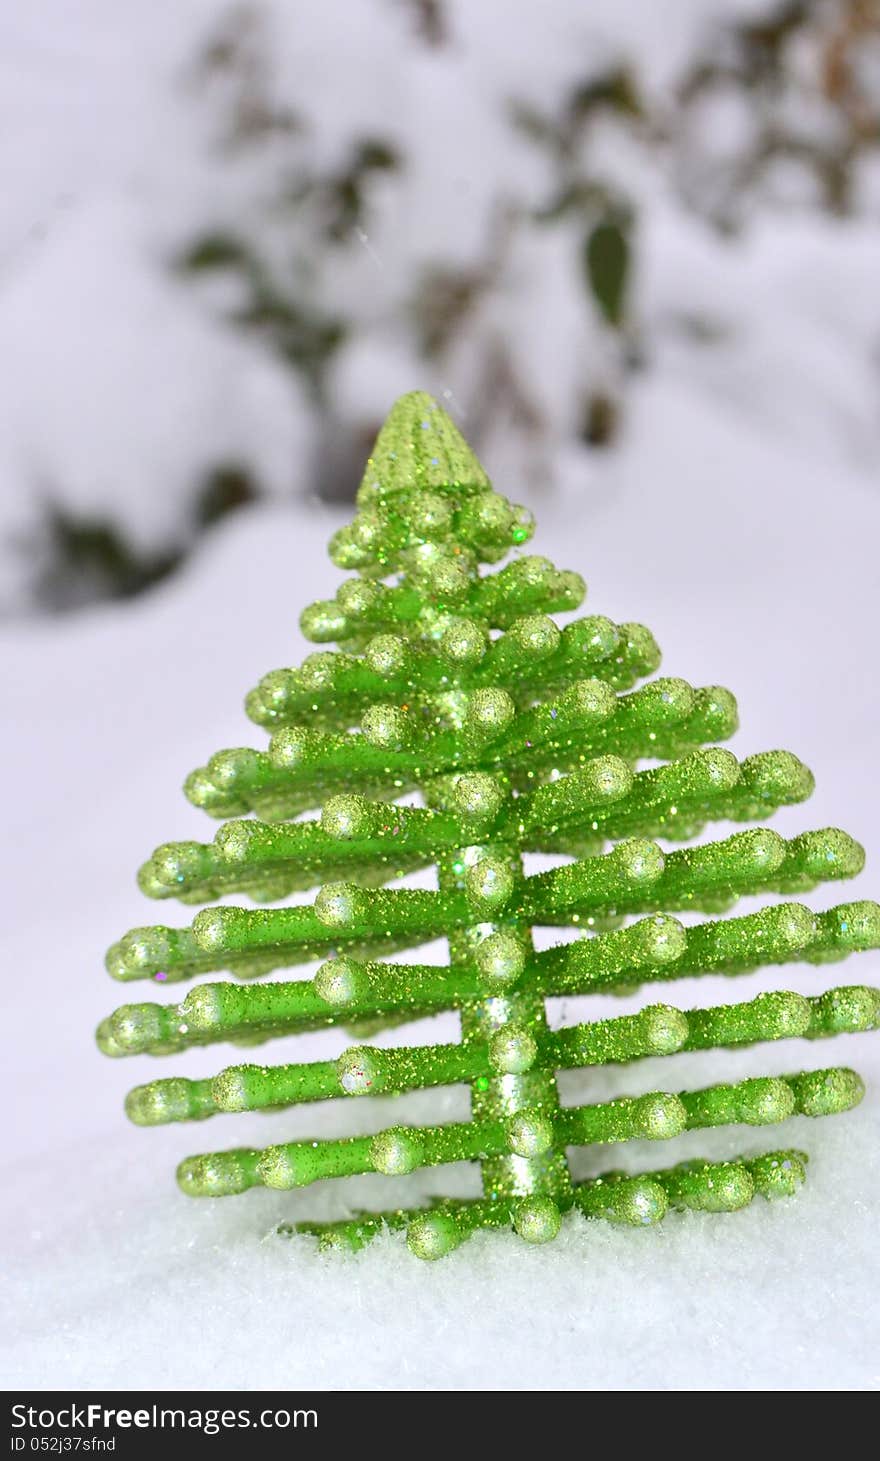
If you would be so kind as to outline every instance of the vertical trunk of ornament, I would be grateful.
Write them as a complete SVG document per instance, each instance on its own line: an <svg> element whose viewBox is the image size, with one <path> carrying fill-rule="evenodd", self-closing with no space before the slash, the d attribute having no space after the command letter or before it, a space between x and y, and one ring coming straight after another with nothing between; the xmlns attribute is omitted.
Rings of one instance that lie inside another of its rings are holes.
<svg viewBox="0 0 880 1461"><path fill-rule="evenodd" d="M537 1047L547 1032L545 1002L541 996L512 989L463 1003L460 1010L462 1043L493 1045L493 1066L507 1065L509 1069L478 1078L471 1086L471 1112L473 1120L502 1120L508 1123L521 1112L526 1115L520 1153L512 1149L508 1154L486 1158L481 1165L484 1196L493 1200L549 1197L562 1211L572 1205L572 1187L566 1155L552 1149L525 1151L541 1143L529 1139L530 1128L540 1129L541 1122L528 1122L530 1115L552 1124L559 1112L559 1096L554 1072L529 1063L529 1035ZM508 847L486 844L458 849L445 855L437 864L440 889L462 888L468 868L487 854L505 861L518 881L522 876L522 857ZM533 950L531 930L513 917L502 914L497 921L476 923L449 936L450 966L473 964L475 949L487 936L501 929L515 932L528 956Z"/></svg>

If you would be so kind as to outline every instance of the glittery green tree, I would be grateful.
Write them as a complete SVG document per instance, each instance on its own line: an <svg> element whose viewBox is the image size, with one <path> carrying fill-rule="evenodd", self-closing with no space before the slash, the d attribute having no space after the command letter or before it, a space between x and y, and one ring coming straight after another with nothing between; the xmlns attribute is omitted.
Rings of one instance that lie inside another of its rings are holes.
<svg viewBox="0 0 880 1461"><path fill-rule="evenodd" d="M225 823L212 842L162 845L139 873L145 894L199 904L237 893L271 908L221 906L199 912L190 927L139 927L110 949L107 966L114 978L170 983L225 969L238 980L201 983L178 1004L126 1004L101 1025L97 1040L106 1054L172 1053L221 1040L248 1047L293 1033L340 1024L362 1042L377 1030L445 1010L459 1012L462 1037L452 1043L384 1048L358 1042L335 1060L290 1064L236 1063L210 1079L162 1078L132 1090L126 1104L132 1121L145 1125L466 1082L471 1092L470 1120L433 1126L395 1126L378 1134L214 1152L184 1160L177 1174L184 1193L223 1197L259 1185L288 1190L328 1177L371 1172L398 1174L464 1159L480 1163L483 1197L302 1227L331 1244L359 1247L384 1226L406 1228L410 1249L423 1258L441 1257L479 1227L511 1228L530 1243L553 1239L566 1211L636 1225L655 1223L669 1208L727 1211L797 1190L806 1158L792 1150L572 1181L568 1147L674 1137L685 1130L731 1124L758 1126L848 1110L863 1094L857 1074L841 1067L562 1107L556 1072L694 1050L866 1030L880 1023L880 992L856 985L815 994L768 992L742 1002L686 1010L655 1002L634 1013L550 1030L547 997L625 991L702 974L733 974L793 960L819 965L880 943L880 907L859 901L816 913L797 900L684 925L674 912L723 913L745 894L795 895L861 870L863 850L842 830L808 831L787 840L762 824L776 808L806 799L813 776L790 752L760 752L741 761L717 744L736 729L736 704L728 690L655 677L660 655L648 629L591 614L558 626L550 614L576 610L586 591L580 577L531 555L482 573L532 536L531 515L497 494L450 418L427 395L408 394L393 408L366 468L355 519L332 539L332 561L355 575L301 616L307 638L340 646L268 675L246 699L249 718L272 733L268 750L222 750L186 782L188 799ZM448 963L383 962L387 955L444 937ZM272 971L323 958L314 978L251 982ZM686 847L710 822L731 821L760 825ZM537 950L535 928L574 926L582 936ZM436 865L437 887L393 886L403 876ZM542 870L528 870L524 854L552 854ZM314 900L284 905L286 895L313 888Z"/></svg>

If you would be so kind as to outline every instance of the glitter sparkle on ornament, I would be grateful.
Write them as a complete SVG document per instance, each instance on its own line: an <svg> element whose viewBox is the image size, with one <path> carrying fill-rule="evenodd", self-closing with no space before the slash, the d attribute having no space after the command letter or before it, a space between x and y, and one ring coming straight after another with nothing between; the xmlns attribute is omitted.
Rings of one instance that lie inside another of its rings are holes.
<svg viewBox="0 0 880 1461"><path fill-rule="evenodd" d="M181 1056L184 1067L131 1090L125 1108L138 1126L193 1120L221 1146L181 1162L177 1181L189 1197L221 1197L261 1187L292 1191L324 1178L369 1173L398 1176L461 1160L478 1164L482 1197L438 1200L332 1223L283 1223L278 1231L315 1233L328 1251L362 1247L384 1228L405 1231L413 1254L435 1260L482 1228L511 1232L530 1244L552 1241L563 1221L602 1220L643 1228L671 1211L732 1212L757 1198L792 1196L805 1178L805 1155L747 1138L741 1157L695 1159L627 1176L611 1158L608 1173L576 1181L568 1160L572 1148L671 1139L686 1131L731 1125L763 1131L796 1115L823 1117L846 1111L862 1097L861 1079L846 1066L735 1079L729 1048L874 1030L880 1021L880 992L868 986L822 987L827 963L880 944L880 907L863 899L816 910L800 900L823 882L850 878L862 870L862 848L833 827L782 835L765 825L776 809L805 801L813 776L792 752L772 750L738 758L720 745L738 728L731 692L659 674L659 648L645 626L576 612L586 589L578 573L538 556L508 555L532 536L532 516L496 491L451 419L429 396L415 392L396 403L367 462L354 520L334 534L329 555L346 577L333 596L303 609L301 629L319 648L298 666L273 670L247 695L246 712L268 742L220 751L186 781L188 799L222 824L213 840L162 845L139 872L147 896L208 905L191 920L134 929L109 950L108 971L119 981L177 982L209 976L176 1004L128 1001L98 1027L105 1054ZM234 1114L341 1098L354 1100L466 1083L472 1098L468 1120L245 1148L223 1133ZM557 1073L717 1048L718 1082L704 1090L679 1089L675 1070L649 1093L562 1107ZM683 1007L671 1002L676 979L733 975L796 960L817 972L799 977L809 992L748 990L736 979L729 1002ZM339 1060L257 1063L256 1045L332 1026L355 1033ZM547 999L645 991L636 1011L550 1029ZM459 1015L461 1039L430 1045L374 1045L375 1035L447 1010ZM229 1063L212 1078L186 1075L186 1050L227 1043ZM444 938L449 962L422 962L418 948ZM437 886L394 886L395 879L434 868ZM549 946L534 930L579 928L579 937ZM736 901L754 894L780 899L743 914ZM323 959L312 978L289 972ZM713 823L733 823L738 830L715 837Z"/></svg>

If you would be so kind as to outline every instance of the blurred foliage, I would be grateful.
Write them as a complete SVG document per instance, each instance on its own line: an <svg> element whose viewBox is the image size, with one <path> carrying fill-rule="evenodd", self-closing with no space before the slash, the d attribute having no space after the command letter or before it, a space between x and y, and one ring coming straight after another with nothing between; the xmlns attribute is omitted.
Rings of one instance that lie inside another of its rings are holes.
<svg viewBox="0 0 880 1461"><path fill-rule="evenodd" d="M72 515L57 502L46 508L35 560L34 592L38 602L51 611L58 612L101 600L131 597L163 579L178 566L183 556L183 548L172 549L162 553L136 552L114 524L107 520Z"/></svg>
<svg viewBox="0 0 880 1461"><path fill-rule="evenodd" d="M208 527L241 508L258 500L260 493L246 467L240 464L229 464L217 468L208 474L195 503L195 523L198 528Z"/></svg>
<svg viewBox="0 0 880 1461"><path fill-rule="evenodd" d="M491 285L491 273L487 270L438 265L421 270L410 304L411 312L419 352L429 360L442 355L452 342L461 324L473 311L479 299Z"/></svg>
<svg viewBox="0 0 880 1461"><path fill-rule="evenodd" d="M394 0L407 8L411 12L418 37L430 46L437 47L445 45L450 40L451 32L447 8L443 0Z"/></svg>
<svg viewBox="0 0 880 1461"><path fill-rule="evenodd" d="M585 403L580 439L584 444L594 447L604 447L612 441L618 428L618 404L615 398L600 391L595 391L589 394Z"/></svg>
<svg viewBox="0 0 880 1461"><path fill-rule="evenodd" d="M622 219L611 216L602 220L593 227L585 240L584 259L588 286L603 316L612 327L618 328L623 324L630 267L629 223Z"/></svg>
<svg viewBox="0 0 880 1461"><path fill-rule="evenodd" d="M822 188L822 205L839 212L849 205L852 164L862 148L880 143L880 114L859 74L859 45L880 26L879 0L769 0L767 14L731 20L709 27L703 47L686 65L669 95L647 97L634 68L623 59L585 76L542 108L513 97L508 104L510 124L547 156L551 189L532 221L551 226L576 216L583 224L585 285L603 319L616 329L626 322L626 297L637 247L638 200L591 162L591 136L608 123L634 132L642 145L671 160L684 201L722 230L738 227L774 159L793 157L814 173ZM304 234L315 248L325 241L345 247L361 235L369 213L371 188L377 173L402 171L407 162L407 138L355 140L347 165L324 178L300 171L282 201L291 208L291 239ZM238 75L238 88L229 112L227 146L243 146L260 134L285 128L298 136L307 125L295 112L270 102L269 63L260 39L259 5L234 5L200 60L204 72L220 67ZM409 309L417 347L428 359L446 351L503 270L503 252L488 241L484 267L461 268L439 260L417 277ZM732 168L701 152L699 107L706 99L733 89L746 98L756 120L754 135ZM843 125L802 135L785 101L806 88L799 52L806 43L819 53L819 91ZM443 0L384 0L410 16L414 40L431 47L456 47L454 24ZM311 314L300 299L291 304L292 279L269 281L251 246L236 263L250 275L269 318L283 320L285 298L298 335ZM314 380L317 359L330 354L354 330L353 322L311 322L308 348L281 346L290 362Z"/></svg>
<svg viewBox="0 0 880 1461"><path fill-rule="evenodd" d="M585 358L572 430L591 449L612 446L625 419L627 376L643 359L633 292L639 266L640 190L623 168L608 167L608 134L641 158L640 166L661 175L682 206L725 235L743 230L759 201L772 193L776 165L794 166L811 186L814 206L839 217L852 209L858 160L880 144L880 103L865 60L866 43L880 35L880 0L769 0L765 11L708 25L700 46L659 94L646 86L633 59L615 55L539 105L510 95L503 103L512 139L525 142L543 167L544 185L528 207L498 195L480 257L415 259L396 293L357 309L343 291L333 290L330 268L370 244L375 199L393 197L418 162L413 141L392 114L381 134L352 136L334 165L319 164L299 98L275 92L271 41L259 2L220 10L188 78L197 106L219 84L222 104L215 143L230 170L267 152L275 185L230 223L206 223L175 260L179 272L194 286L231 285L207 297L234 329L247 331L286 364L307 390L325 446L307 487L332 500L350 496L374 425L370 407L358 417L333 398L331 375L338 361L367 335L391 334L402 350L441 372L464 353L471 362L469 431L477 446L494 422L514 420L524 440L540 441L546 426L523 363L493 323L492 308L516 287L519 247L554 230L570 244L572 271L583 287L584 334L595 346ZM245 466L218 469L194 488L188 535L159 556L141 555L110 522L76 521L56 506L47 518L47 551L34 590L39 600L56 607L90 597L133 594L171 570L204 526L259 494ZM439 0L375 0L397 11L414 47L457 49L453 8ZM739 145L716 152L707 140L706 108L732 101L745 122ZM718 326L695 314L681 321L691 340L712 344Z"/></svg>
<svg viewBox="0 0 880 1461"><path fill-rule="evenodd" d="M305 299L287 291L252 250L247 241L227 235L209 233L197 239L178 261L181 271L192 274L203 274L213 271L227 271L236 275L242 287L243 304L229 313L231 324L256 332L292 367L300 373L313 395L320 397L323 386L323 374L329 359L346 337L346 327L341 320L321 315Z"/></svg>
<svg viewBox="0 0 880 1461"><path fill-rule="evenodd" d="M88 603L129 598L157 584L178 568L188 552L183 543L152 551L137 550L111 520L72 514L57 501L49 501L44 510L43 528L33 548L35 567L33 591L38 602L52 612L65 611ZM190 538L193 542L203 531L235 511L257 500L260 494L245 465L227 464L210 471L194 497Z"/></svg>
<svg viewBox="0 0 880 1461"><path fill-rule="evenodd" d="M686 152L681 158L678 182L689 205L727 231L742 227L749 199L763 186L774 163L787 160L800 166L816 185L819 206L843 216L853 207L853 178L857 161L868 148L880 146L880 97L869 83L870 64L863 66L865 43L880 40L880 5L877 0L785 0L765 16L728 25L705 55L695 59L679 81L674 101L684 118L708 97L733 91L747 97L757 124L751 142L736 159L710 177L705 167L690 165ZM826 104L835 124L824 127L802 127L789 103L799 87L798 65L806 48L815 53L816 69L816 100ZM675 133L667 123L667 136Z"/></svg>
<svg viewBox="0 0 880 1461"><path fill-rule="evenodd" d="M231 324L257 332L306 382L316 400L322 397L326 365L348 335L347 323L314 307L307 287L297 287L297 276L308 278L307 262L293 266L287 279L260 256L258 241L225 233L208 232L195 240L180 256L179 265L184 272L196 275L225 270L237 278L243 303L230 313ZM318 237L327 246L347 243L364 219L367 192L373 174L396 171L400 164L397 149L381 138L364 138L355 144L347 161L339 171L323 177L302 172L287 185L281 204L294 212L310 209Z"/></svg>

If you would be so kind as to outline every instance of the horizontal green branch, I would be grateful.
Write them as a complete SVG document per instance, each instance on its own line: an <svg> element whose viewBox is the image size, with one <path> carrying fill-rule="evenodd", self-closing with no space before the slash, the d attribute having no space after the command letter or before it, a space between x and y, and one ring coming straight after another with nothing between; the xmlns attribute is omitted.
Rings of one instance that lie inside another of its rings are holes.
<svg viewBox="0 0 880 1461"><path fill-rule="evenodd" d="M603 616L589 616L572 622L561 630L548 616L532 615L514 622L506 633L491 643L474 676L478 683L504 687L527 683L531 689L564 686L587 675L602 679L617 689L626 689L659 668L660 653L652 634L645 626L633 623L615 625Z"/></svg>
<svg viewBox="0 0 880 1461"><path fill-rule="evenodd" d="M742 917L695 924L685 928L674 919L663 915L643 919L625 928L549 948L534 956L525 977L526 985L547 995L574 995L709 974L737 975L764 966L802 960L815 963L833 962L852 953L880 947L880 905L865 901L843 904L817 914L803 904L789 903L774 905Z"/></svg>
<svg viewBox="0 0 880 1461"><path fill-rule="evenodd" d="M125 1107L131 1119L143 1126L203 1117L217 1113L274 1108L350 1095L389 1095L508 1073L504 1060L489 1043L383 1048L353 1046L336 1060L275 1066L235 1065L206 1080L159 1079L132 1090ZM535 1043L534 1065L555 1070L588 1067L688 1051L800 1037L809 1039L876 1028L880 1021L880 990L853 985L808 998L792 992L764 992L750 1002L685 1011L666 1005L653 1005L631 1015L580 1024L540 1036Z"/></svg>
<svg viewBox="0 0 880 1461"><path fill-rule="evenodd" d="M506 692L479 690L459 697L463 718L462 725L436 727L437 715L421 713L431 708L391 702L373 703L365 713L357 734L340 734L298 725L281 729L273 736L268 753L239 748L220 752L187 778L184 790L190 801L216 818L240 816L250 811L272 822L289 819L339 793L355 791L366 796L394 799L447 773L480 770L485 761L492 770L492 758L484 750L489 741L515 717L516 706Z"/></svg>
<svg viewBox="0 0 880 1461"><path fill-rule="evenodd" d="M268 753L244 748L221 751L212 756L205 767L191 773L184 784L185 795L196 806L217 818L239 817L251 812L270 821L289 819L320 804L336 792L353 787L364 793L372 790L400 795L417 784L423 769L419 755L372 743L364 735L342 736L324 734L318 730L296 728L276 735ZM435 775L447 765L442 758L437 765L427 758L423 775Z"/></svg>
<svg viewBox="0 0 880 1461"><path fill-rule="evenodd" d="M415 889L367 890L350 883L326 883L311 907L252 910L226 907L204 910L193 923L193 932L200 949L237 956L271 947L281 963L287 950L321 952L331 940L348 946L385 940L396 947L433 938L500 913L529 925L579 922L584 915L633 913L644 909L713 906L715 899L854 875L863 864L863 849L845 834L833 829L803 834L788 842L765 828L736 834L725 840L664 855L656 844L639 838L620 843L611 852L520 880L509 874L504 856L487 854L462 870L461 885L441 891Z"/></svg>
<svg viewBox="0 0 880 1461"><path fill-rule="evenodd" d="M727 739L737 728L738 718L735 698L728 690L717 686L695 689L682 679L665 677L653 680L631 693L613 696L609 715L591 719L582 718L567 726L551 715L555 705L549 699L540 706L519 716L514 730L522 733L510 735L503 750L511 766L552 764L564 770L576 766L579 757L610 753L631 761L641 758L674 759L701 745ZM549 713L554 722L545 735L534 735L529 722L530 715L542 716ZM557 704L565 701L567 690L557 696Z"/></svg>
<svg viewBox="0 0 880 1461"><path fill-rule="evenodd" d="M132 930L108 951L105 962L110 975L123 982L149 978L161 984L180 982L202 973L227 970L242 979L254 979L274 969L309 962L344 950L361 959L415 945L434 935L430 932L419 934L414 907L401 908L398 933L373 925L371 935L361 938L354 930L318 917L312 904L275 909L209 908L198 914L189 930L155 926ZM349 884L331 884L321 907L330 907L333 890L346 889L355 908L359 908L367 890ZM393 896L384 892L368 896ZM341 898L333 906L340 907Z"/></svg>
<svg viewBox="0 0 880 1461"><path fill-rule="evenodd" d="M278 669L265 676L247 698L246 710L253 721L271 730L308 721L341 731L357 721L365 708L379 701L421 700L457 688L515 688L524 681L534 693L550 686L564 688L574 680L595 677L623 690L658 667L660 654L649 631L638 624L615 625L603 616L589 616L560 630L547 615L529 615L517 618L500 638L492 641L479 617L453 620L442 639L421 645L401 635L380 634L368 643L363 657L333 651L311 654L299 669Z"/></svg>
<svg viewBox="0 0 880 1461"><path fill-rule="evenodd" d="M814 784L809 771L789 752L769 752L752 756L740 765L729 751L717 747L696 751L678 761L633 774L627 762L616 756L602 756L586 762L582 769L518 798L510 810L523 829L519 845L531 847L530 833L538 832L546 846L546 835L587 825L591 832L612 841L635 835L686 837L708 820L745 820L764 817L778 807L805 800Z"/></svg>
<svg viewBox="0 0 880 1461"><path fill-rule="evenodd" d="M335 1023L334 1013L316 992L312 980L245 985L223 982L201 984L189 992L181 1003L174 1005L142 1003L123 1005L98 1027L97 1042L104 1053L113 1056L171 1053L196 1046L227 1040L243 1043L258 1043L274 1035L298 1033Z"/></svg>
<svg viewBox="0 0 880 1461"><path fill-rule="evenodd" d="M663 854L655 843L638 838L622 842L603 858L589 858L525 879L517 913L531 924L577 923L582 917L597 913L624 914L666 909L713 909L748 893L807 889L822 881L856 876L864 864L864 851L856 841L836 828L805 833L787 841L767 828L739 832L726 839Z"/></svg>
<svg viewBox="0 0 880 1461"><path fill-rule="evenodd" d="M769 1125L799 1114L813 1116L837 1114L859 1103L864 1089L855 1071L832 1069L786 1077L763 1077L676 1095L658 1092L635 1098L624 1097L592 1106L564 1108L552 1119L540 1112L520 1111L508 1121L491 1119L438 1126L390 1128L373 1136L294 1142L259 1150L241 1149L185 1159L177 1170L181 1190L192 1196L227 1196L258 1185L287 1190L327 1178L375 1172L399 1176L423 1167L514 1153L531 1156L558 1146L613 1143L635 1139L666 1140L690 1129L731 1124Z"/></svg>
<svg viewBox="0 0 880 1461"><path fill-rule="evenodd" d="M373 703L386 703L394 693L410 703L409 736L392 748L387 775L405 776L411 784L455 767L493 769L502 767L515 783L530 788L536 774L577 768L590 755L612 753L632 760L642 756L675 758L705 743L727 738L737 726L736 703L728 691L715 687L695 691L682 680L658 679L630 695L618 697L606 682L593 678L566 685L542 702L522 710L503 688L478 689L459 693L460 703L472 712L461 727L437 727L428 713L432 700L420 699L413 686L396 686L385 680ZM296 726L292 738L280 736L275 744L275 759L281 762L292 745L300 783L320 775L326 788L344 767L360 775L376 775L372 760L363 771L351 754L351 737L327 734L320 723L312 725L304 739L302 725ZM214 773L210 765L191 782L190 790L210 811L212 797L228 806L229 784L209 788ZM540 687L529 685L530 694L540 693ZM343 720L350 724L355 710ZM257 793L265 798L264 786Z"/></svg>
<svg viewBox="0 0 880 1461"><path fill-rule="evenodd" d="M217 832L213 844L171 843L159 847L138 874L141 889L152 897L196 896L205 901L224 893L244 890L260 896L265 890L303 888L349 875L365 886L378 885L403 873L434 862L442 849L472 844L498 822L505 791L493 777L480 773L457 777L444 812L365 798L357 794L337 795L326 802L319 818L289 823L267 823L255 820L229 821Z"/></svg>
<svg viewBox="0 0 880 1461"><path fill-rule="evenodd" d="M246 699L248 717L268 729L308 722L342 731L357 721L368 706L389 699L421 699L452 689L459 678L454 658L444 656L437 646L422 645L402 635L385 632L368 641L362 658L343 651L313 652L298 669L280 669L268 673ZM483 652L489 636L483 629L477 637Z"/></svg>
<svg viewBox="0 0 880 1461"><path fill-rule="evenodd" d="M359 493L359 510L353 520L334 533L329 546L331 560L343 569L357 569L376 574L388 573L401 562L430 549L432 558L445 547L468 552L475 561L495 563L512 548L529 540L535 527L532 513L489 488L464 499L448 500L439 489L428 493L418 491L414 482L413 490L396 492L391 512L387 503L364 503Z"/></svg>
<svg viewBox="0 0 880 1461"><path fill-rule="evenodd" d="M523 615L569 612L578 608L586 595L586 586L580 574L567 570L559 570L546 558L535 555L525 555L507 564L495 573L482 575L471 584L467 600L468 610L484 619L494 628L507 628Z"/></svg>
<svg viewBox="0 0 880 1461"><path fill-rule="evenodd" d="M366 877L373 885L433 861L444 850L489 839L523 850L551 846L571 828L599 839L618 839L636 831L681 837L708 819L757 817L808 795L813 779L797 759L785 752L761 753L739 764L728 751L716 748L695 751L682 760L635 774L621 757L606 755L587 760L579 770L519 797L509 797L504 778L484 772L458 774L433 793L431 810L349 794L331 796L318 819L284 824L234 820L219 830L212 846L191 842L161 845L140 871L139 884L149 896L210 899L240 889L263 901L346 874Z"/></svg>
<svg viewBox="0 0 880 1461"><path fill-rule="evenodd" d="M280 824L249 820L228 822L209 845L192 842L163 844L140 870L139 885L151 897L205 901L239 890L263 902L346 875L370 887L435 861L441 852L487 839L523 850L565 844L566 828L575 827L577 837L618 838L634 829L672 836L685 835L700 820L762 815L807 794L812 779L796 759L783 752L762 753L739 765L729 752L715 748L696 752L678 762L635 774L620 757L602 756L588 760L580 770L517 798L507 797L503 779L484 772L458 774L433 796L443 809L411 807L352 794L330 797L319 819Z"/></svg>
<svg viewBox="0 0 880 1461"><path fill-rule="evenodd" d="M732 1212L746 1207L757 1195L772 1200L794 1195L806 1177L806 1156L798 1151L775 1151L758 1157L719 1162L693 1160L668 1169L633 1176L615 1172L574 1185L572 1205L584 1216L634 1227L653 1226L670 1211ZM284 1223L276 1230L283 1236L301 1232L319 1238L321 1249L358 1251L384 1231L405 1231L410 1249L423 1260L443 1257L480 1229L514 1229L533 1242L538 1235L528 1200L441 1199L430 1208L402 1209L384 1213L362 1213L344 1221Z"/></svg>
<svg viewBox="0 0 880 1461"><path fill-rule="evenodd" d="M299 623L307 639L317 643L359 641L368 634L395 632L405 625L418 638L423 624L425 637L429 636L436 622L437 599L465 615L480 618L491 628L506 628L523 614L569 612L579 607L587 591L580 574L556 569L548 559L529 554L506 565L495 573L471 579L467 573L441 572L439 585L430 577L417 584L387 585L379 581L361 578L347 579L338 590L334 599L316 602L304 610Z"/></svg>
<svg viewBox="0 0 880 1461"><path fill-rule="evenodd" d="M307 606L300 615L300 628L307 639L314 643L343 642L385 632L395 633L403 626L415 626L425 607L425 602L417 587L411 584L387 585L380 581L354 577L345 580L338 588L334 599L317 601ZM463 577L458 598L467 594L467 580Z"/></svg>
<svg viewBox="0 0 880 1461"><path fill-rule="evenodd" d="M737 974L767 964L804 960L819 964L880 945L880 906L869 902L843 904L818 914L799 904L776 905L741 918L713 921L686 928L668 916L649 917L622 929L557 946L526 959L519 941L505 932L483 941L473 965L455 966L372 963L342 956L322 966L314 980L272 983L267 985L208 984L194 989L181 1004L166 1006L151 1003L124 1005L99 1026L98 1043L107 1054L162 1053L225 1040L255 1042L346 1020L348 1025L382 1016L415 1018L453 1008L518 984L544 996L588 993L709 973ZM147 939L138 944L141 956L157 952ZM162 935L162 930L144 930L144 934Z"/></svg>

